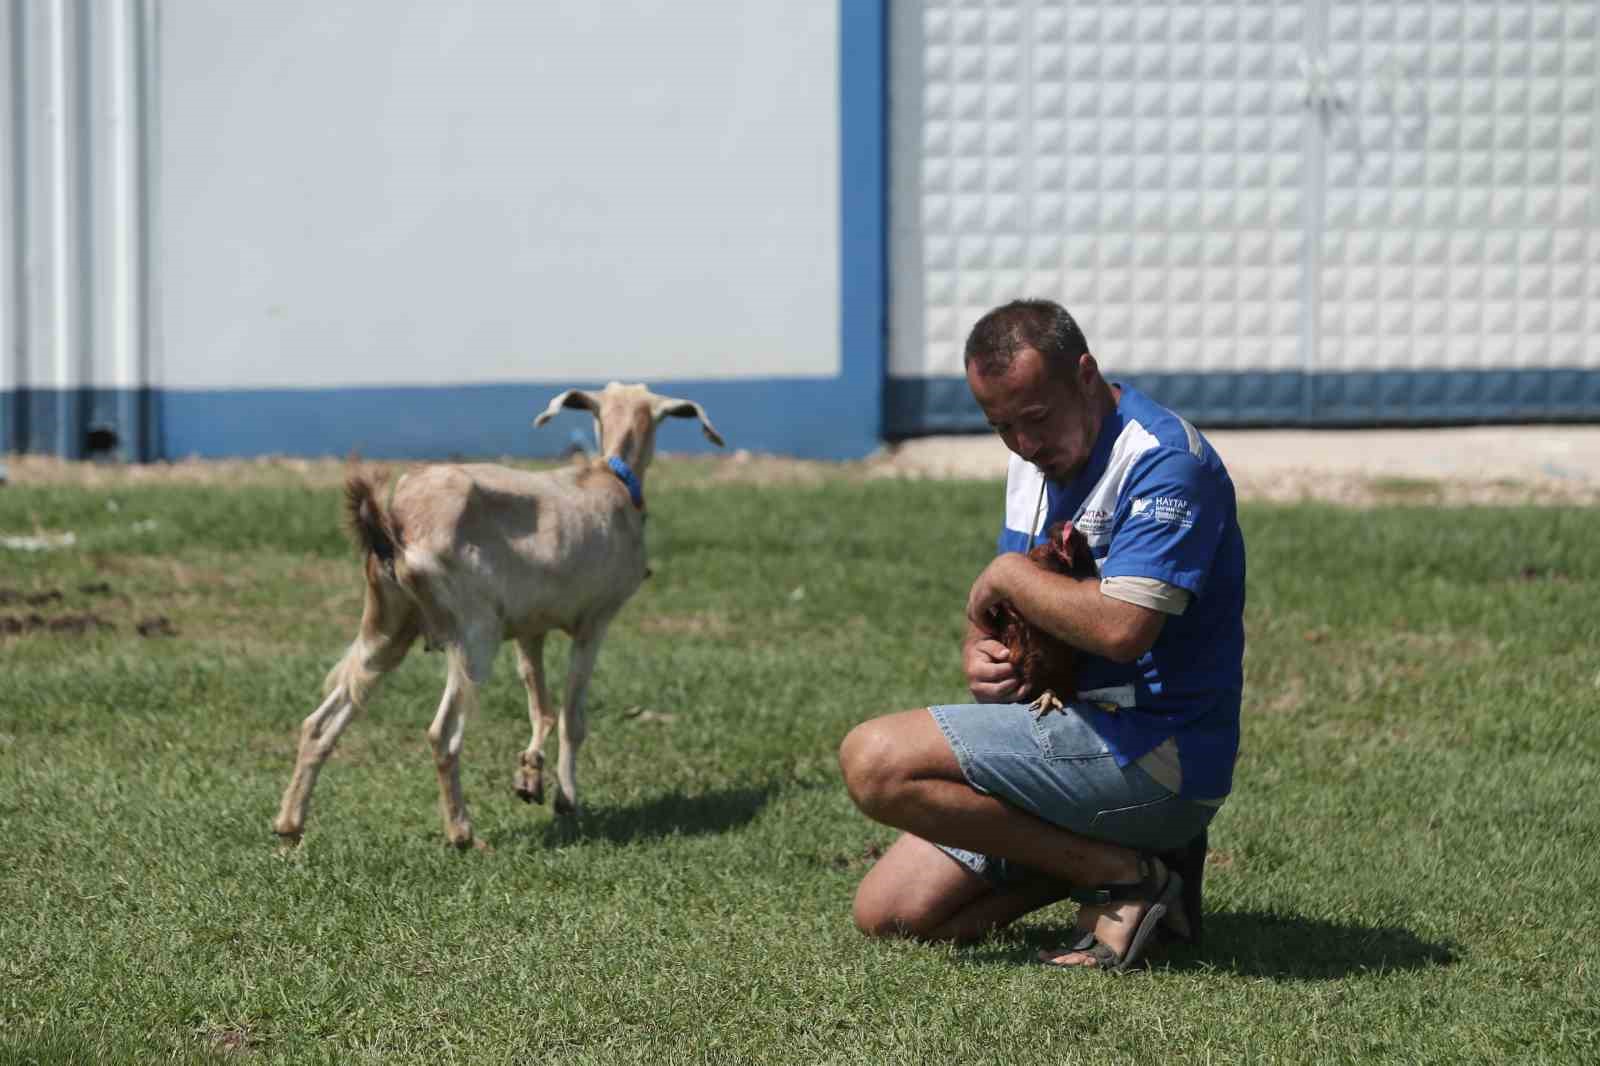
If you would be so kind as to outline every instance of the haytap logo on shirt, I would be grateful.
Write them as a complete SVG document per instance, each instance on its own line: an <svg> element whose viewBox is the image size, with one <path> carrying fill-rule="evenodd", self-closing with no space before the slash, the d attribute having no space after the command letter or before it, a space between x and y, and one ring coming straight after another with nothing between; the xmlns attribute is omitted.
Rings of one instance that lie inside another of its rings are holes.
<svg viewBox="0 0 1600 1066"><path fill-rule="evenodd" d="M1084 533L1086 537L1091 538L1102 535L1110 530L1112 517L1111 513L1104 510L1093 508L1087 508L1075 519L1075 526Z"/></svg>
<svg viewBox="0 0 1600 1066"><path fill-rule="evenodd" d="M1189 502L1181 498L1175 497L1154 496L1133 499L1131 506L1130 518L1144 517L1163 524L1172 525L1187 529L1193 526L1193 518Z"/></svg>

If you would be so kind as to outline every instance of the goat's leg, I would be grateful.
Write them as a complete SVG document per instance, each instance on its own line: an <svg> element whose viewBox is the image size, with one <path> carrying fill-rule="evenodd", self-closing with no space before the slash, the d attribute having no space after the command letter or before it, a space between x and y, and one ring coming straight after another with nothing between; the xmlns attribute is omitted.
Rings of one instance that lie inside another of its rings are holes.
<svg viewBox="0 0 1600 1066"><path fill-rule="evenodd" d="M274 833L290 841L298 841L302 834L309 804L320 769L333 750L339 738L383 676L402 661L416 636L415 618L401 614L391 631L363 633L351 646L327 679L325 701L302 722L296 763L273 824Z"/></svg>
<svg viewBox="0 0 1600 1066"><path fill-rule="evenodd" d="M600 643L606 632L606 622L574 637L568 672L566 698L559 717L558 789L553 805L556 814L573 814L577 811L576 761L577 753L586 736L585 701L587 687L595 665Z"/></svg>
<svg viewBox="0 0 1600 1066"><path fill-rule="evenodd" d="M295 766L289 783L282 797L278 814L273 824L274 833L288 841L297 843L302 835L310 799L322 764L331 753L340 735L358 709L342 685L328 695L322 704L303 721Z"/></svg>
<svg viewBox="0 0 1600 1066"><path fill-rule="evenodd" d="M519 637L516 642L519 662L519 673L527 691L532 735L530 745L519 755L519 765L514 777L514 791L527 802L544 803L543 774L544 763L543 746L555 720L545 681L543 657L544 634L532 637Z"/></svg>
<svg viewBox="0 0 1600 1066"><path fill-rule="evenodd" d="M449 660L446 688L437 712L427 732L434 756L440 791L440 808L446 836L451 844L464 847L472 843L473 832L461 789L459 767L466 720L477 704L477 685L466 666L466 655L461 649L452 647L447 652Z"/></svg>

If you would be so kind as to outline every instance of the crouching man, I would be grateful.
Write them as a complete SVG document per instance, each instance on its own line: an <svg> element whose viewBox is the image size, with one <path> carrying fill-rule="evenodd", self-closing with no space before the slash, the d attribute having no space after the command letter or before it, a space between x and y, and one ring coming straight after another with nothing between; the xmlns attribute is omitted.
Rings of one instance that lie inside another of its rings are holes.
<svg viewBox="0 0 1600 1066"><path fill-rule="evenodd" d="M1244 640L1245 556L1233 485L1219 457L1196 428L1132 388L1106 381L1068 311L1049 301L1017 301L989 312L973 329L965 349L966 377L975 399L1011 453L999 554L970 587L963 668L976 703L911 710L866 721L846 735L839 756L848 792L863 814L904 832L861 881L853 915L863 933L971 940L1069 895L1082 903L1071 943L1040 955L1047 964L1121 970L1140 960L1160 926L1181 937L1198 932L1198 874L1205 830L1230 790L1238 740ZM1006 600L1030 623L1078 649L1078 693L1058 693L1067 706L1037 714L1006 649L984 625L991 607ZM1048 573L1021 554L1052 524L1066 518L1085 534L1100 573L1097 580ZM1185 901L1182 854L1189 857L1190 891Z"/></svg>

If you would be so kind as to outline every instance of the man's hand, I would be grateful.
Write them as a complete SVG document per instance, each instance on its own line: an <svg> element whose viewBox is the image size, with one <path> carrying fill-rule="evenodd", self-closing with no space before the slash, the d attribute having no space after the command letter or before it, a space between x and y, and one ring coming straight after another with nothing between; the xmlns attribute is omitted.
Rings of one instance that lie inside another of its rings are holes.
<svg viewBox="0 0 1600 1066"><path fill-rule="evenodd" d="M1024 696L1021 680L1010 660L1009 651L1001 641L980 633L970 634L963 648L964 668L970 691L977 703L1002 703L1019 702Z"/></svg>
<svg viewBox="0 0 1600 1066"><path fill-rule="evenodd" d="M1025 556L1017 553L1006 553L998 556L988 564L971 586L967 608L967 618L971 627L984 630L993 623L989 621L991 609L1001 602L1012 598L1008 591L1010 587L1009 583L1019 565L1032 571L1037 569Z"/></svg>

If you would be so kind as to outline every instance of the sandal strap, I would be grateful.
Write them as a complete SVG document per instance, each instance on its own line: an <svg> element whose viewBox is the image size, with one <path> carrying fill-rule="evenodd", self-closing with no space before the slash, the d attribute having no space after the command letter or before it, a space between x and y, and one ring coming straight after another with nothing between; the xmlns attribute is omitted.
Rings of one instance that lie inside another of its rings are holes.
<svg viewBox="0 0 1600 1066"><path fill-rule="evenodd" d="M1121 901L1152 901L1158 898L1165 886L1170 873L1156 860L1146 856L1140 856L1140 877L1137 881L1111 883L1092 888L1074 888L1068 892L1068 897L1078 903L1099 906Z"/></svg>
<svg viewBox="0 0 1600 1066"><path fill-rule="evenodd" d="M1122 962L1122 957L1117 955L1116 952L1089 932L1079 940L1058 950L1064 953L1073 953L1085 955L1093 959L1095 964L1093 967L1085 967L1100 970L1112 970ZM1046 964L1065 968L1065 964L1055 963Z"/></svg>

